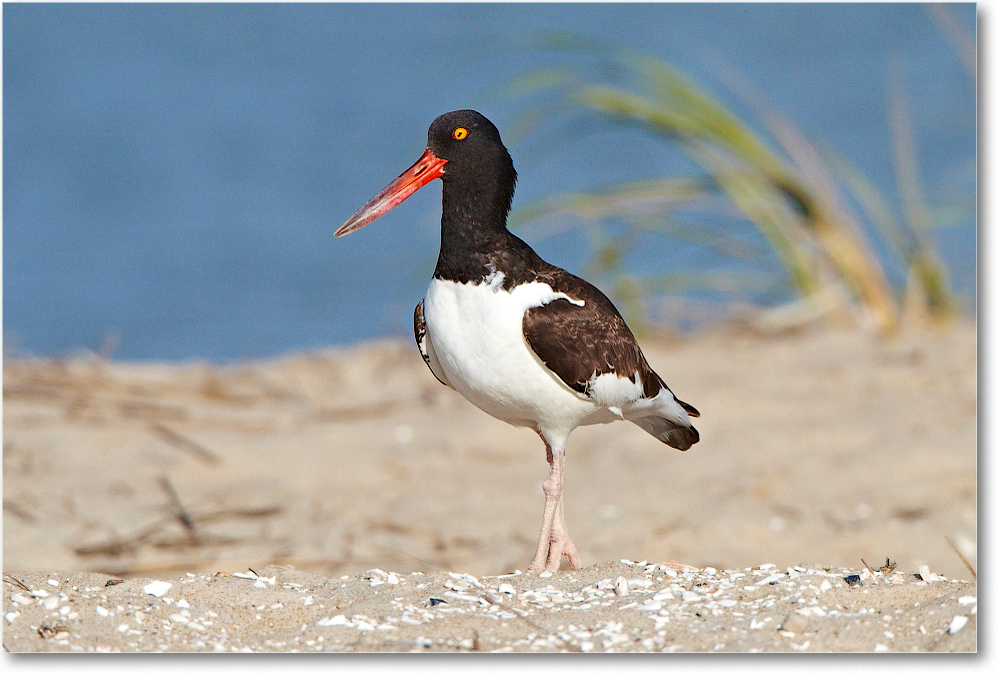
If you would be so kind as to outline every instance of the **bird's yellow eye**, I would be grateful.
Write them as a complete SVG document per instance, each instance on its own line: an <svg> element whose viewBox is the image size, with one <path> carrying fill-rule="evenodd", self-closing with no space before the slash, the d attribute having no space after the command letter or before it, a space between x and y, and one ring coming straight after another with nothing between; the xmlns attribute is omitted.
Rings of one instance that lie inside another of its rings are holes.
<svg viewBox="0 0 1000 676"><path fill-rule="evenodd" d="M454 139L459 140L466 138L468 134L468 130L463 127L458 127L453 130L452 135Z"/></svg>

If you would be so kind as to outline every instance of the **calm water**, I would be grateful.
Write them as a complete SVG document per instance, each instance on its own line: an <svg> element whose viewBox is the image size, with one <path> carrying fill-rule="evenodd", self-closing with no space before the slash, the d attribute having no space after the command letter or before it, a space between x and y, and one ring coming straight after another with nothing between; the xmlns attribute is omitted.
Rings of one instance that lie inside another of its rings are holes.
<svg viewBox="0 0 1000 676"><path fill-rule="evenodd" d="M501 127L520 173L515 206L546 195L683 170L674 153L634 132L611 131L589 135L544 152L534 137L504 133L527 104L496 93L499 84L531 70L580 60L531 47L530 38L540 30L559 29L621 43L668 59L737 106L722 84L726 73L738 72L810 136L849 157L888 194L895 195L885 92L892 68L903 74L916 133L923 186L932 202L950 207L954 226L935 231L957 286L970 298L975 285L975 87L952 46L926 9L916 5L118 5L6 4L3 8L3 333L8 352L59 356L79 347L96 349L107 336L121 336L115 356L126 359L205 359L224 361L409 333L413 306L422 296L436 257L441 190L433 184L366 230L336 242L332 231L363 202L420 156L430 121L443 111L476 107ZM588 250L580 231L535 237L525 234L543 258L580 272ZM634 260L638 268L667 271L707 255L689 247ZM975 5L950 6L967 31L975 28Z"/></svg>

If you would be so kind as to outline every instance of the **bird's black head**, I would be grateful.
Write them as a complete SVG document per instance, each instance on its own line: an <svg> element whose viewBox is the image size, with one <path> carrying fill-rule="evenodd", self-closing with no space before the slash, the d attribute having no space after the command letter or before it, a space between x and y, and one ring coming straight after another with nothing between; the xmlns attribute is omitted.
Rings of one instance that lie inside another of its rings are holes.
<svg viewBox="0 0 1000 676"><path fill-rule="evenodd" d="M512 160L494 124L475 110L459 110L443 114L434 120L429 128L427 149L436 156L447 161L443 168L444 198L444 215L446 222L451 214L482 226L489 222L493 225L503 227L512 201L516 176Z"/></svg>
<svg viewBox="0 0 1000 676"><path fill-rule="evenodd" d="M500 185L509 185L511 194L516 176L512 160L501 139L499 131L489 119L474 110L458 110L441 115L433 121L428 130L428 150L448 162L445 166L443 180L475 175L477 181L494 181Z"/></svg>
<svg viewBox="0 0 1000 676"><path fill-rule="evenodd" d="M474 110L458 110L441 115L429 126L427 149L419 160L351 216L334 234L341 236L359 229L394 208L421 187L436 178L441 178L444 184L443 197L443 224L457 224L464 229L505 230L506 216L510 209L516 176L512 160L500 137L499 130L485 117Z"/></svg>
<svg viewBox="0 0 1000 676"><path fill-rule="evenodd" d="M465 163L474 162L480 158L507 154L497 129L489 119L474 110L457 110L442 115L436 118L429 127L427 148L437 156L452 162Z"/></svg>

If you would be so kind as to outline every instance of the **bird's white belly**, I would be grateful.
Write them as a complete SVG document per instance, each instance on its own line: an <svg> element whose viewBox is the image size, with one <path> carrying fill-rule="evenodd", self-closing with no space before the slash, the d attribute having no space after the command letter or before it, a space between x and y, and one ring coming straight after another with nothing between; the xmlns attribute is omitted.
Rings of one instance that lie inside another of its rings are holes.
<svg viewBox="0 0 1000 676"><path fill-rule="evenodd" d="M501 287L502 275L496 275L494 279L476 284L433 279L423 302L427 331L437 356L450 384L469 401L492 416L515 425L550 430L561 430L568 434L576 425L610 421L613 416L570 388L545 366L529 347L523 335L522 323L525 310L567 296L554 292L548 284L535 282L519 285L508 291Z"/></svg>

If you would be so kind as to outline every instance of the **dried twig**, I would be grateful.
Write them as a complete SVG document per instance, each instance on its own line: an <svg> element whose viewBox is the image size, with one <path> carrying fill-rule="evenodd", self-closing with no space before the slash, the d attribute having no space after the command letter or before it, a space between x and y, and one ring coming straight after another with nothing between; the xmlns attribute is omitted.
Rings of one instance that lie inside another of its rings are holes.
<svg viewBox="0 0 1000 676"><path fill-rule="evenodd" d="M158 422L154 422L150 424L150 428L156 435L174 447L189 453L206 463L215 464L221 461L220 457L209 450L202 445L183 435L169 428Z"/></svg>
<svg viewBox="0 0 1000 676"><path fill-rule="evenodd" d="M197 538L196 527L193 519L183 506L178 497L176 492L167 476L162 476L159 481L161 486L167 494L171 502L175 515L182 525L188 532L192 538Z"/></svg>
<svg viewBox="0 0 1000 676"><path fill-rule="evenodd" d="M3 573L5 583L6 582L15 584L25 591L29 592L33 591L25 585L19 580L8 573Z"/></svg>
<svg viewBox="0 0 1000 676"><path fill-rule="evenodd" d="M945 539L951 547L956 554L965 565L968 569L973 577L973 580L977 580L977 576L976 572L970 563L966 558L960 551L951 539L946 536L945 535Z"/></svg>
<svg viewBox="0 0 1000 676"><path fill-rule="evenodd" d="M8 512L28 523L34 523L38 521L35 516L23 509L12 500L4 499L2 504L4 512Z"/></svg>

